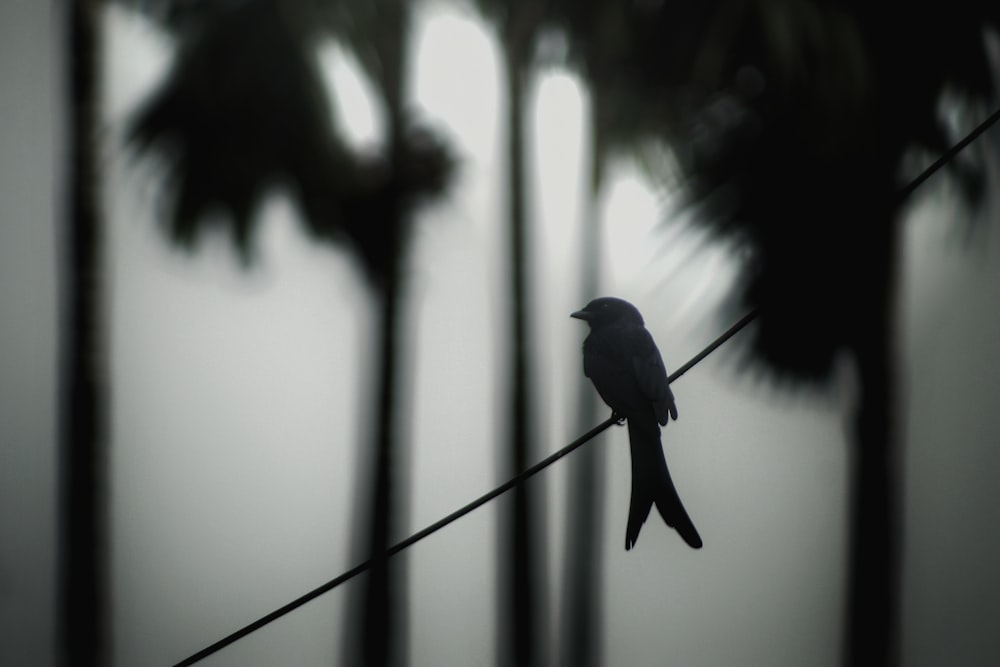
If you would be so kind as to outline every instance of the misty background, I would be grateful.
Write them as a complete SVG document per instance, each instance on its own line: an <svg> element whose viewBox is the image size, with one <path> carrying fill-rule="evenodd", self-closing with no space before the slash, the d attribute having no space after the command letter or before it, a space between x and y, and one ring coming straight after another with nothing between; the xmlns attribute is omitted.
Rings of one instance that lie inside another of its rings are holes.
<svg viewBox="0 0 1000 667"><path fill-rule="evenodd" d="M171 62L171 41L144 20L113 6L106 11L101 156L105 177L110 385L112 652L115 665L171 664L354 565L350 525L361 430L367 428L372 379L366 377L375 316L351 254L312 242L299 230L296 205L278 189L258 212L257 261L248 270L221 231L190 253L169 246L154 214L158 195L158 165L123 150L123 127ZM706 544L693 552L652 516L635 551L621 549L630 483L625 429L612 429L587 446L604 448L603 657L609 665L830 665L838 663L845 585L847 457L844 414L855 396L855 380L845 364L828 392L788 392L740 371L736 338L674 385L681 419L664 430L664 447L680 493ZM917 193L904 226L898 319L905 421L902 655L904 665L989 665L1000 661L994 634L1000 619L1000 501L994 480L1000 471L997 358L1000 349L1000 233L993 210L969 236L947 177L936 177ZM405 537L498 484L496 438L502 424L499 356L504 328L502 234L503 101L496 39L474 13L442 3L424 5L414 18L412 100L420 115L445 132L461 156L457 181L446 200L422 212L405 265L410 349L405 365L409 489ZM55 613L57 358L64 95L55 3L16 0L0 7L0 532L0 665L45 665L54 662ZM544 456L581 434L571 413L582 376L579 349L586 329L568 317L579 304L578 229L588 160L586 92L575 74L551 67L530 85L530 235L538 442ZM671 202L645 182L638 164L618 160L603 207L601 292L627 298L641 309L671 371L729 326L720 309L735 276L733 249L716 244L681 216L665 217ZM495 646L497 508L490 504L408 550L409 654L412 665L492 665ZM350 582L205 661L212 665L327 665L337 660ZM324 75L357 94L339 98L338 121L359 148L377 143L383 131L368 86L346 52L331 45L321 53ZM544 492L548 612L559 618L566 472L559 463L530 482ZM602 405L592 424L608 417Z"/></svg>

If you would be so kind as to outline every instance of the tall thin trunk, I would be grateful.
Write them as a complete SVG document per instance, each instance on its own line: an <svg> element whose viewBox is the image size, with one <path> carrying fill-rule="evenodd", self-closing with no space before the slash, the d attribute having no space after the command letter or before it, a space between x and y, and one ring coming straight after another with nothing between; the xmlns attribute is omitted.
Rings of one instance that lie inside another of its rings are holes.
<svg viewBox="0 0 1000 667"><path fill-rule="evenodd" d="M873 280L872 305L855 336L854 350L859 374L860 394L854 421L854 449L852 453L848 588L843 663L849 666L895 666L899 659L899 602L901 551L901 449L898 426L895 344L895 244L893 239L887 243L884 280Z"/></svg>
<svg viewBox="0 0 1000 667"><path fill-rule="evenodd" d="M568 514L563 587L563 664L578 667L593 667L601 663L601 621L603 505L603 486L600 475L605 457L603 447L589 446L579 451L569 463L569 483L567 491ZM586 303L597 296L600 270L600 205L603 182L603 146L601 101L595 87L591 92L591 139L592 153L587 202L581 231L580 304ZM596 394L589 382L584 382L581 374L577 399L577 423L581 431L591 428L598 413Z"/></svg>
<svg viewBox="0 0 1000 667"><path fill-rule="evenodd" d="M69 113L67 191L64 261L62 282L64 317L62 324L62 388L60 424L60 499L59 610L61 663L78 667L103 664L107 661L107 476L107 412L106 361L102 322L104 314L103 284L101 277L103 239L100 226L100 175L97 167L95 133L99 94L98 49L100 34L96 0L78 0L68 3L68 63Z"/></svg>
<svg viewBox="0 0 1000 667"><path fill-rule="evenodd" d="M401 291L398 282L398 270L393 270L383 289L378 290L379 318L376 405L373 428L375 434L370 495L371 520L366 550L369 556L375 556L375 563L364 580L362 643L359 664L375 666L405 663L404 603L401 598L402 560L401 554L390 559L383 557L399 527L398 477L401 469L397 460L398 383Z"/></svg>
<svg viewBox="0 0 1000 667"><path fill-rule="evenodd" d="M503 458L508 462L504 475L521 471L530 465L532 422L529 370L530 364L528 313L530 308L527 283L525 173L524 90L525 66L518 36L513 36L506 46L506 90L508 98L508 182L509 194L508 247L510 267L509 339L511 344L512 361L508 383L508 440ZM501 572L499 583L500 611L498 641L499 664L529 667L542 663L540 622L539 555L534 495L527 484L515 488L501 524L499 556Z"/></svg>
<svg viewBox="0 0 1000 667"><path fill-rule="evenodd" d="M348 664L362 664L371 667L407 664L405 557L401 554L389 559L384 555L404 524L399 497L404 487L402 476L405 472L400 456L400 362L404 340L402 323L403 289L401 269L405 254L406 212L400 183L405 166L403 93L404 89L404 58L408 21L406 2L387 0L382 5L380 32L377 47L383 66L382 91L389 117L389 161L392 170L391 185L384 199L384 217L369 224L381 224L384 231L383 241L388 259L381 273L373 276L380 311L378 323L376 409L373 413L374 453L371 470L369 538L366 547L368 556L376 560L362 583L360 646L355 645L356 620L347 619Z"/></svg>

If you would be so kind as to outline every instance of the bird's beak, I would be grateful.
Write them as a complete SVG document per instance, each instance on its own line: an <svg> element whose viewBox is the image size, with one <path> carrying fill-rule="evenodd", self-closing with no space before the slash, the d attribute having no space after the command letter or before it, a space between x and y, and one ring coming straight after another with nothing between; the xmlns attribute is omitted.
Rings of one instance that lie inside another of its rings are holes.
<svg viewBox="0 0 1000 667"><path fill-rule="evenodd" d="M585 321L589 321L591 317L590 313L584 310L579 310L571 313L570 317L573 318L580 319Z"/></svg>

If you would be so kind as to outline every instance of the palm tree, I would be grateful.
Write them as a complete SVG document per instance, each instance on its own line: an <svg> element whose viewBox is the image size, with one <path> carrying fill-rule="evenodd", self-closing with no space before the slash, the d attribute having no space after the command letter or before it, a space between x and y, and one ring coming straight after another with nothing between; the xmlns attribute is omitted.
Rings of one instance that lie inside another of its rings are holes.
<svg viewBox="0 0 1000 667"><path fill-rule="evenodd" d="M962 2L942 7L901 5L892 8L847 2L743 2L723 0L694 7L648 3L624 10L631 40L621 62L621 81L656 104L666 98L656 133L673 143L689 177L689 199L699 207L701 221L722 236L740 238L749 250L736 300L739 308L758 307L760 314L750 354L780 379L819 384L828 381L835 357L843 353L852 359L861 383L854 420L848 608L846 612L844 664L886 665L897 661L900 494L898 480L901 452L896 424L895 286L899 225L904 203L898 194L903 157L914 145L941 152L948 143L936 110L946 84L980 97L991 89L982 36L983 24L997 24L997 8ZM586 46L594 34L577 26L573 40ZM960 172L969 194L979 185L971 172Z"/></svg>
<svg viewBox="0 0 1000 667"><path fill-rule="evenodd" d="M602 512L603 496L599 473L603 470L604 448L588 446L578 453L568 464L566 551L563 578L563 622L561 641L564 664L586 667L600 664L601 638L602 543L603 529ZM605 120L602 93L595 87L590 90L591 144L592 149L588 188L581 228L580 294L579 303L586 303L598 296L600 265L600 202L603 190L606 159L602 150ZM592 387L579 383L575 421L582 432L590 428L599 405Z"/></svg>
<svg viewBox="0 0 1000 667"><path fill-rule="evenodd" d="M590 667L600 664L601 649L602 601L603 487L600 473L603 469L604 448L587 446L568 463L566 546L563 576L561 646L562 664ZM607 84L599 75L589 75L590 167L580 232L580 248L579 303L587 303L599 295L601 262L600 243L600 205L604 189L609 153L608 137L613 122L609 107L617 99L607 94ZM580 382L578 389L575 421L581 430L589 429L597 412L600 408L592 387ZM605 26L599 14L591 14L595 30Z"/></svg>
<svg viewBox="0 0 1000 667"><path fill-rule="evenodd" d="M835 356L844 351L856 367L860 389L854 420L850 506L849 568L844 661L848 664L897 664L898 658L902 448L899 431L895 326L899 225L904 211L898 174L907 150L916 145L942 153L949 143L936 111L944 86L954 85L971 94L984 94L992 88L982 41L982 24L997 18L996 10L951 4L942 12L927 7L900 7L898 16L908 16L904 28L865 5L837 7L823 2L754 7L745 17L714 73L708 65L703 73L725 87L743 109L721 135L733 139L717 149L694 148L691 167L699 193L727 191L724 212L713 221L719 231L747 235L754 253L744 270L741 304L762 309L752 353L782 376L807 382L827 380ZM783 43L778 32L781 24L793 26L799 36ZM745 62L758 63L759 75L739 69ZM759 90L753 77L762 76L767 88ZM815 63L808 74L801 70L801 62ZM966 175L970 193L975 183Z"/></svg>
<svg viewBox="0 0 1000 667"><path fill-rule="evenodd" d="M193 7L179 2L165 13L166 21L181 30L181 53L167 81L135 119L130 138L140 148L156 146L167 156L174 187L174 205L169 214L169 231L176 242L190 246L198 241L208 207L221 203L231 213L228 222L234 239L247 258L252 258L252 211L268 187L279 182L290 185L302 204L307 231L320 242L347 241L360 256L380 313L372 435L370 468L361 472L371 480L357 500L358 537L366 533L362 556L377 559L366 579L363 596L352 603L360 611L348 614L346 662L379 665L402 662L405 647L400 557L393 559L392 568L384 555L401 523L399 452L398 368L401 351L402 260L405 256L407 230L418 204L445 191L452 160L436 135L409 127L403 111L405 38L408 28L408 4L395 0L318 4L252 0ZM386 158L369 162L352 155L331 130L331 114L310 47L310 37L317 26L351 43L377 84L389 116L388 149Z"/></svg>
<svg viewBox="0 0 1000 667"><path fill-rule="evenodd" d="M500 456L506 461L505 475L518 473L531 465L534 448L532 442L534 401L531 378L531 349L529 333L529 300L527 234L528 225L525 166L526 153L525 120L527 111L526 92L535 41L544 16L544 4L527 0L479 0L480 9L497 26L504 58L505 89L508 105L507 164L510 302L507 319L511 344L511 369L507 387L508 435ZM541 518L537 500L527 485L516 486L500 528L498 556L500 562L497 664L535 665L544 662L543 639L546 635L540 580L542 570L539 522Z"/></svg>
<svg viewBox="0 0 1000 667"><path fill-rule="evenodd" d="M640 156L646 144L656 138L651 126L663 123L655 96L641 97L628 75L628 60L632 55L634 10L626 3L598 0L580 1L554 1L549 4L549 27L571 35L569 59L581 72L587 84L590 100L591 162L587 196L581 230L581 304L598 295L600 268L600 222L598 214L609 161L616 154ZM596 665L601 663L602 520L600 471L603 467L603 449L592 447L578 453L569 464L567 543L563 580L563 622L561 642L563 664ZM591 387L581 383L577 409L580 428L589 427L599 407Z"/></svg>
<svg viewBox="0 0 1000 667"><path fill-rule="evenodd" d="M106 347L102 326L105 304L102 276L103 238L99 200L101 180L97 162L95 134L100 86L98 56L101 35L96 1L80 0L67 4L67 57L69 118L65 228L66 244L62 283L63 296L62 389L60 408L60 495L59 612L60 663L87 666L106 662L109 630L107 626L107 440L108 406Z"/></svg>
<svg viewBox="0 0 1000 667"><path fill-rule="evenodd" d="M405 663L406 633L403 558L397 556L390 562L384 555L404 521L396 492L402 484L399 456L401 424L398 416L397 373L405 329L402 322L405 287L401 272L414 203L411 192L440 192L449 171L448 156L438 148L430 134L410 131L405 114L407 36L409 32L411 4L403 0L380 0L349 3L351 29L343 33L376 83L388 116L388 165L392 172L376 232L388 260L369 270L380 306L379 381L376 406L381 417L376 426L370 499L358 498L358 506L367 506L371 515L368 545L363 556L377 559L365 580L364 595L354 601L359 613L346 615L346 664L384 665Z"/></svg>
<svg viewBox="0 0 1000 667"><path fill-rule="evenodd" d="M563 649L563 663L584 667L599 664L600 648L602 565L602 516L603 497L599 474L603 467L603 447L586 447L569 462L569 480L567 488L567 506L568 510L563 585L563 622L561 642ZM600 201L604 184L605 160L602 149L605 117L603 113L601 93L595 87L590 90L591 144L592 149L588 188L581 228L580 294L579 303L586 303L598 296L600 263ZM592 388L581 382L578 389L576 423L581 431L589 430L599 406Z"/></svg>

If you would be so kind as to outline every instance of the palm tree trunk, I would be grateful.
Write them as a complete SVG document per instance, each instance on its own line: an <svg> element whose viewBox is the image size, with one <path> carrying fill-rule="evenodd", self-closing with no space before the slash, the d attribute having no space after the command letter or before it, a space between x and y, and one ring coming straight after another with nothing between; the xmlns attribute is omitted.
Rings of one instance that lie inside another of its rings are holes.
<svg viewBox="0 0 1000 667"><path fill-rule="evenodd" d="M356 506L357 536L365 535L360 559L374 558L374 562L350 604L356 610L345 619L345 664L363 664L367 666L396 665L405 663L404 553L386 559L385 554L402 529L403 520L400 499L404 485L401 478L399 424L400 420L399 369L404 339L402 321L403 291L400 276L402 253L400 240L401 212L398 194L392 188L386 196L387 211L381 220L371 224L381 224L384 231L383 239L392 255L383 273L374 278L373 294L378 308L376 324L374 408L371 413L371 458L362 457L358 478L367 482L359 485Z"/></svg>
<svg viewBox="0 0 1000 667"><path fill-rule="evenodd" d="M106 663L108 639L106 589L107 511L107 415L106 360L102 324L104 304L101 274L103 240L99 223L100 176L97 169L95 131L99 93L98 67L99 19L95 0L78 0L68 3L68 32L69 114L66 224L63 277L62 368L63 380L60 422L60 481L59 632L62 664L83 667Z"/></svg>
<svg viewBox="0 0 1000 667"><path fill-rule="evenodd" d="M532 422L529 371L529 351L525 189L524 84L525 66L517 36L506 41L506 85L509 107L508 151L510 296L509 317L512 362L508 390L508 443L503 457L508 463L504 474L514 474L528 467L533 450L531 443ZM498 652L499 664L526 667L541 664L540 606L537 528L534 495L525 483L514 488L511 504L506 507L501 526L499 557L500 571Z"/></svg>
<svg viewBox="0 0 1000 667"><path fill-rule="evenodd" d="M567 502L568 513L563 588L563 664L578 667L594 667L601 663L601 633L603 501L603 486L599 472L603 470L604 448L597 446L588 446L579 451L568 464L570 469ZM601 102L597 87L591 87L591 134L592 157L588 196L581 233L581 304L586 303L597 296L600 267L600 204L603 182L603 147ZM582 381L578 383L577 422L581 430L591 429L599 405L591 383Z"/></svg>
<svg viewBox="0 0 1000 667"><path fill-rule="evenodd" d="M367 552L376 559L364 582L361 664L372 666L405 664L405 606L403 598L403 555L397 555L390 560L385 554L399 528L398 476L400 468L397 461L398 383L401 291L398 279L398 269L393 269L378 297L380 310L376 404L373 424L375 436L370 495L371 516Z"/></svg>
<svg viewBox="0 0 1000 667"><path fill-rule="evenodd" d="M891 666L898 665L900 564L901 558L901 488L900 477L902 454L897 424L897 399L895 347L894 343L895 243L890 241L883 256L888 258L885 279L872 281L872 288L879 292L872 296L867 316L856 334L854 347L860 382L860 396L854 419L854 442L850 517L848 589L844 664L850 666Z"/></svg>
<svg viewBox="0 0 1000 667"><path fill-rule="evenodd" d="M384 219L368 224L381 224L388 261L382 274L372 276L380 310L377 368L376 409L373 414L374 452L370 491L370 519L367 555L375 559L371 569L363 581L361 644L349 658L348 664L363 664L369 667L407 664L405 556L400 554L388 559L385 554L405 523L399 499L403 490L400 438L399 364L404 341L402 321L403 289L401 271L405 250L406 215L401 184L404 167L404 57L408 24L407 3L397 0L386 0L382 4L380 32L376 46L383 64L382 92L390 118L388 139L392 174L390 187L385 196ZM355 621L348 619L348 646L354 643Z"/></svg>

